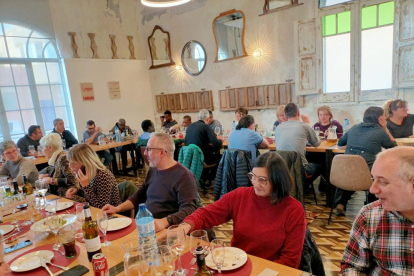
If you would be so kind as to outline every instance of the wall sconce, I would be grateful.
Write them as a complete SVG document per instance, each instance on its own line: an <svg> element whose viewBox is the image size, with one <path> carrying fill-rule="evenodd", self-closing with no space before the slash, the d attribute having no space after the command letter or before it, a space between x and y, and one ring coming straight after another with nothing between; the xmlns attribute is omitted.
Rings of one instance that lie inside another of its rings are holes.
<svg viewBox="0 0 414 276"><path fill-rule="evenodd" d="M183 69L184 68L180 65L178 65L174 68L178 71L182 71Z"/></svg>
<svg viewBox="0 0 414 276"><path fill-rule="evenodd" d="M257 60L258 59L262 58L262 50L261 49L257 49L253 54L253 58L254 56Z"/></svg>

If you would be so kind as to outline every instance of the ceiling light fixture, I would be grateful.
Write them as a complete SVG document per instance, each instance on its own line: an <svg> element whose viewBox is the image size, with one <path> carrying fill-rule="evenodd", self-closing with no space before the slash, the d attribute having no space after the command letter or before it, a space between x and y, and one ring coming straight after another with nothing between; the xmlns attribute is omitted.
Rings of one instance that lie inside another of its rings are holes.
<svg viewBox="0 0 414 276"><path fill-rule="evenodd" d="M176 68L177 71L182 71L183 69L183 67L179 65L177 65Z"/></svg>
<svg viewBox="0 0 414 276"><path fill-rule="evenodd" d="M141 3L146 6L158 8L163 8L176 6L190 2L192 0L141 0Z"/></svg>
<svg viewBox="0 0 414 276"><path fill-rule="evenodd" d="M262 53L261 49L256 50L253 54L253 55L256 59L260 59L262 57Z"/></svg>

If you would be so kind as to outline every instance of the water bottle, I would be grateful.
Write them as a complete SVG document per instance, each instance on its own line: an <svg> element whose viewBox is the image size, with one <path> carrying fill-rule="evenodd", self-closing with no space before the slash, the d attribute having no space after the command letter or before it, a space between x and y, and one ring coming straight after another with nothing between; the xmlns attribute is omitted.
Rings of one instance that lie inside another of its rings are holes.
<svg viewBox="0 0 414 276"><path fill-rule="evenodd" d="M154 219L152 215L146 207L146 204L142 203L144 204L139 204L139 210L137 214L135 219L139 238L142 242L143 247L145 251L145 254L153 252L157 249L157 241L155 231Z"/></svg>
<svg viewBox="0 0 414 276"><path fill-rule="evenodd" d="M346 119L344 120L343 129L343 133L344 133L348 132L349 128L349 124L350 126L348 119Z"/></svg>
<svg viewBox="0 0 414 276"><path fill-rule="evenodd" d="M231 129L232 127L232 132L235 130L237 125L235 121L233 121L232 125Z"/></svg>
<svg viewBox="0 0 414 276"><path fill-rule="evenodd" d="M116 140L117 142L121 142L121 138L119 129L116 125L115 130L115 134Z"/></svg>

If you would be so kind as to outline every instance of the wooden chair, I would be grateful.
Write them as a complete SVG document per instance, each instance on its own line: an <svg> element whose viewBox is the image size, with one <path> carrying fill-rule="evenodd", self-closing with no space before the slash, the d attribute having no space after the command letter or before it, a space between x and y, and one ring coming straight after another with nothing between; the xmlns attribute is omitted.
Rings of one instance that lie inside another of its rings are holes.
<svg viewBox="0 0 414 276"><path fill-rule="evenodd" d="M144 154L146 148L145 146L141 146L140 149L142 156L146 164L149 166L149 162L147 158Z"/></svg>
<svg viewBox="0 0 414 276"><path fill-rule="evenodd" d="M349 191L364 191L369 190L373 182L371 175L370 170L365 160L361 156L357 155L347 155L336 155L333 159L331 168L330 181L332 185L336 186L335 197L339 188ZM332 213L334 206L334 202L331 207L331 209L328 224L329 225L331 219Z"/></svg>

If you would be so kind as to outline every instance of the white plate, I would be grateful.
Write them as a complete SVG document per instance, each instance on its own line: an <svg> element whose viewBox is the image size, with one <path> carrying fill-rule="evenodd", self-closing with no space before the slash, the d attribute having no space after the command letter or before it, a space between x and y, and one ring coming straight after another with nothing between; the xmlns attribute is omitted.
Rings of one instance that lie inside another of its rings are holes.
<svg viewBox="0 0 414 276"><path fill-rule="evenodd" d="M399 138L395 139L398 144L409 145L414 145L414 138Z"/></svg>
<svg viewBox="0 0 414 276"><path fill-rule="evenodd" d="M72 207L74 203L72 202L58 202L57 205L57 211L61 211L69 208ZM50 212L51 209L52 211L53 206L50 206L50 205L45 208L46 211Z"/></svg>
<svg viewBox="0 0 414 276"><path fill-rule="evenodd" d="M1 225L0 228L0 234L1 232L4 236L5 235L9 233L14 230L14 226L12 225Z"/></svg>
<svg viewBox="0 0 414 276"><path fill-rule="evenodd" d="M33 231L38 232L50 232L50 230L47 224L46 219L42 219L42 220L36 222L32 225L30 229ZM76 215L70 214L62 214L58 216L60 216L67 222L60 227L60 228L64 227L75 222L77 218Z"/></svg>
<svg viewBox="0 0 414 276"><path fill-rule="evenodd" d="M15 260L10 266L11 270L15 272L23 272L28 271L41 267L40 261L39 257L43 257L48 260L51 260L55 254L51 251L45 250L40 250L42 251L37 251L29 253Z"/></svg>
<svg viewBox="0 0 414 276"><path fill-rule="evenodd" d="M132 222L133 221L129 218L124 217L126 218L117 218L108 220L108 227L107 231L115 231L128 227Z"/></svg>
<svg viewBox="0 0 414 276"><path fill-rule="evenodd" d="M238 248L232 247L225 247L225 260L222 269L222 271L226 271L233 270L239 268L244 265L247 261L247 254L242 250ZM206 260L206 265L211 268L217 270L217 268L212 259L212 254L214 254L214 250L210 252L210 254L206 257L205 262Z"/></svg>

